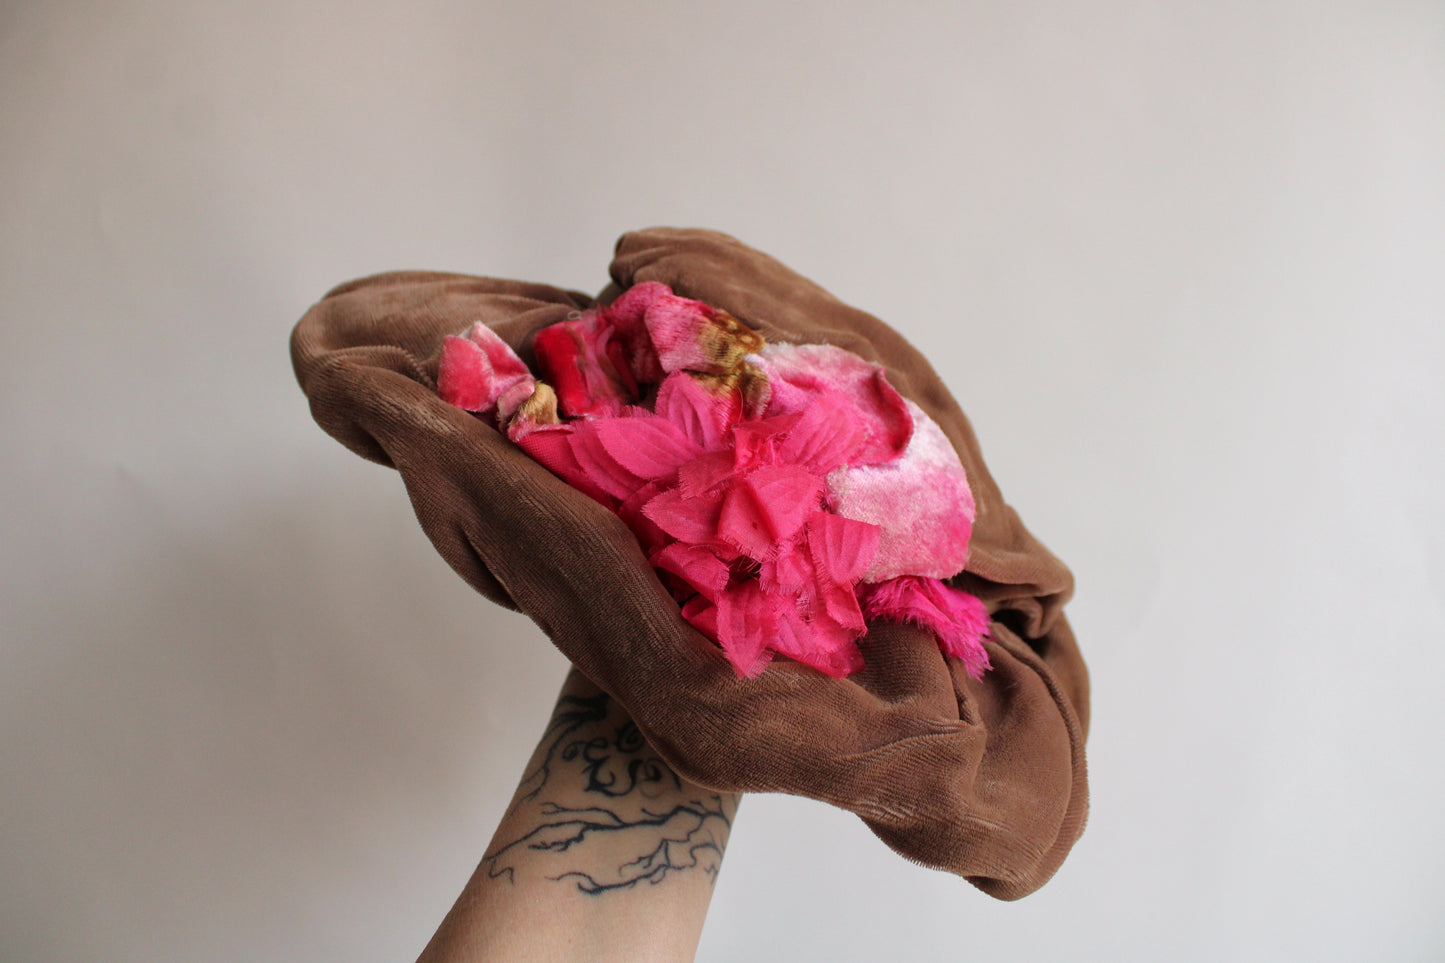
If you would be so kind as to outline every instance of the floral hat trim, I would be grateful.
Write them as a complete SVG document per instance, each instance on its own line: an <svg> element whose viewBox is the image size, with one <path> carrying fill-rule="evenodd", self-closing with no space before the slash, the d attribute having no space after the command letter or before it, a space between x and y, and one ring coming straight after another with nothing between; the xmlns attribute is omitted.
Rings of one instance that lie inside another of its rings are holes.
<svg viewBox="0 0 1445 963"><path fill-rule="evenodd" d="M756 677L778 653L840 679L864 666L860 641L872 621L908 621L932 630L944 652L960 659L975 679L990 667L983 643L991 620L983 601L943 582L965 566L976 508L962 464L940 427L888 383L883 368L832 345L772 343L722 310L675 294L664 284L645 281L628 289L610 305L583 311L537 332L534 342L540 381L502 339L480 322L443 342L437 386L443 400L486 418L548 470L613 511L629 526L690 624L718 643L740 677Z"/></svg>

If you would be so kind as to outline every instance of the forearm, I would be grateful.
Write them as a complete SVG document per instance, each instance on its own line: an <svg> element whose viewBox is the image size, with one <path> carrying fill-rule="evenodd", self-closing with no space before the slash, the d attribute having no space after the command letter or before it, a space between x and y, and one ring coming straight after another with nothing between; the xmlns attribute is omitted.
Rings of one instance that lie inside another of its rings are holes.
<svg viewBox="0 0 1445 963"><path fill-rule="evenodd" d="M712 792L682 780L648 745L621 707L574 670L569 676L548 727L478 869L423 954L420 961L589 959L666 960L693 958L739 798L736 794Z"/></svg>

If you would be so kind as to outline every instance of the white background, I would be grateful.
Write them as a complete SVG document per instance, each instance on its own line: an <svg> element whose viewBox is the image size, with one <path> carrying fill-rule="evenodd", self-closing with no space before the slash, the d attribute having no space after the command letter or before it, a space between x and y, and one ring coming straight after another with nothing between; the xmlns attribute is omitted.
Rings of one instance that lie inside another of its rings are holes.
<svg viewBox="0 0 1445 963"><path fill-rule="evenodd" d="M600 289L616 234L657 223L732 232L898 327L933 359L973 420L1005 496L1079 578L1071 614L1094 678L1090 827L1052 884L1011 905L894 856L851 815L792 797L745 798L699 954L702 960L1437 960L1445 957L1445 520L1440 497L1445 420L1445 7L1427 2L777 4L737 0L728 4L9 2L0 7L0 950L4 960L398 960L417 954L476 863L545 720L566 665L532 624L469 593L424 540L396 475L355 458L313 425L286 356L290 326L333 283L381 269L424 266Z"/></svg>

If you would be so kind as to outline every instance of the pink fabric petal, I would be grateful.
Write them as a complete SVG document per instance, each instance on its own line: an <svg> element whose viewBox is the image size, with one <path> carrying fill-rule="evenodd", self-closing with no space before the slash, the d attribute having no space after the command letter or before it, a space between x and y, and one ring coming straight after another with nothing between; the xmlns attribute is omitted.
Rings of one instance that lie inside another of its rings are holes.
<svg viewBox="0 0 1445 963"><path fill-rule="evenodd" d="M761 561L759 579L764 590L768 593L793 597L799 596L813 586L816 576L810 553L800 546L795 539L780 543L775 557Z"/></svg>
<svg viewBox="0 0 1445 963"><path fill-rule="evenodd" d="M625 499L646 485L646 480L627 469L608 452L599 435L598 427L605 422L595 421L575 423L575 430L571 436L573 452L580 467L592 483L617 499Z"/></svg>
<svg viewBox="0 0 1445 963"><path fill-rule="evenodd" d="M635 367L629 357L624 341L612 331L600 344L603 353L622 386L626 397L636 399L641 397L642 393Z"/></svg>
<svg viewBox="0 0 1445 963"><path fill-rule="evenodd" d="M705 598L715 602L729 583L730 573L728 566L705 548L674 541L651 556L651 565L678 576Z"/></svg>
<svg viewBox="0 0 1445 963"><path fill-rule="evenodd" d="M666 377L660 388L655 409L658 415L680 428L694 442L708 451L719 449L727 441L727 428L737 418L733 401L711 391L686 372L676 372Z"/></svg>
<svg viewBox="0 0 1445 963"><path fill-rule="evenodd" d="M840 469L827 477L830 500L839 515L880 526L879 547L862 579L867 582L877 582L906 575L948 578L963 570L968 557L968 547L976 509L964 469L953 447L937 424L909 401L915 425L913 436L902 457L891 464Z"/></svg>
<svg viewBox="0 0 1445 963"><path fill-rule="evenodd" d="M701 595L697 595L682 606L681 613L684 619L695 628L710 639L716 642L719 636L718 627L718 609L716 605Z"/></svg>
<svg viewBox="0 0 1445 963"><path fill-rule="evenodd" d="M805 410L817 397L830 391L838 391L845 395L863 420L867 437L849 463L854 465L875 464L891 460L906 448L913 428L909 410L903 398L886 380L883 368L835 346L770 343L757 354L750 356L772 383L772 397L767 412L769 416Z"/></svg>
<svg viewBox="0 0 1445 963"><path fill-rule="evenodd" d="M990 667L987 652L982 643L988 632L991 622L986 606L977 597L935 579L906 576L874 585L861 586L859 592L863 613L868 620L907 622L922 626L936 634L942 651L962 660L967 671L976 680Z"/></svg>
<svg viewBox="0 0 1445 963"><path fill-rule="evenodd" d="M774 557L781 541L790 539L797 533L811 513L818 508L818 497L822 489L822 480L800 468L778 464L756 469L732 485L723 503L718 525L718 536L758 560Z"/></svg>
<svg viewBox="0 0 1445 963"><path fill-rule="evenodd" d="M782 463L795 464L822 475L851 462L863 447L868 434L862 418L846 396L837 391L826 391L815 398L811 404L797 415L797 420L777 446L777 456Z"/></svg>
<svg viewBox="0 0 1445 963"><path fill-rule="evenodd" d="M855 637L862 634L866 628L865 621L853 586L839 583L826 583L819 586L820 591L814 606L840 627L851 631Z"/></svg>
<svg viewBox="0 0 1445 963"><path fill-rule="evenodd" d="M646 485L622 501L614 510L621 519L636 536L645 553L650 555L672 542L672 538L645 514L645 505L666 489L660 483L653 482Z"/></svg>
<svg viewBox="0 0 1445 963"><path fill-rule="evenodd" d="M782 610L776 620L775 649L780 653L835 678L842 678L863 667L863 658L855 639L859 634L825 620L805 620L795 610Z"/></svg>
<svg viewBox="0 0 1445 963"><path fill-rule="evenodd" d="M573 487L611 509L616 509L619 500L609 494L591 480L588 474L580 465L573 450L572 425L542 426L514 440L531 457Z"/></svg>
<svg viewBox="0 0 1445 963"><path fill-rule="evenodd" d="M780 463L778 448L783 436L796 425L801 416L797 413L758 421L742 422L734 426L732 431L735 468L739 473L761 465L776 465Z"/></svg>
<svg viewBox="0 0 1445 963"><path fill-rule="evenodd" d="M643 506L643 513L669 535L684 542L706 545L717 539L719 517L723 500L722 491L689 498L676 488L662 492Z"/></svg>
<svg viewBox="0 0 1445 963"><path fill-rule="evenodd" d="M680 468L678 479L680 490L689 497L700 495L731 479L734 474L734 454L730 451L725 450L705 454Z"/></svg>
<svg viewBox="0 0 1445 963"><path fill-rule="evenodd" d="M859 580L867 569L878 549L881 533L879 526L819 510L811 515L807 523L808 546L815 566L828 580L841 585L851 586Z"/></svg>
<svg viewBox="0 0 1445 963"><path fill-rule="evenodd" d="M606 451L624 468L640 478L651 480L660 479L673 475L680 466L697 458L704 450L680 429L664 419L649 415L635 417L602 419L596 422L596 433Z"/></svg>
<svg viewBox="0 0 1445 963"><path fill-rule="evenodd" d="M717 640L740 678L753 678L760 674L773 655L765 641L775 638L777 633L778 612L777 603L765 597L757 582L753 580L740 583L725 590L717 601Z"/></svg>

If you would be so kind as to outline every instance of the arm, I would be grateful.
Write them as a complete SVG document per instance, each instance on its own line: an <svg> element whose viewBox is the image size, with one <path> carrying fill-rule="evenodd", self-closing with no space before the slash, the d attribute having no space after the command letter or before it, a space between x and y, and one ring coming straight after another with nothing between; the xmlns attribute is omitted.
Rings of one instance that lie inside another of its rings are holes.
<svg viewBox="0 0 1445 963"><path fill-rule="evenodd" d="M565 683L551 721L527 767L525 775L476 872L422 954L419 963L469 960L692 959L740 796L713 792L682 780L646 743L623 708L573 669Z"/></svg>

